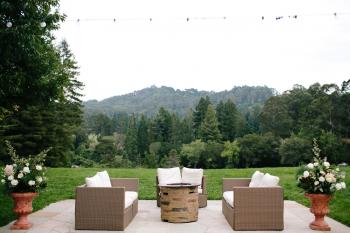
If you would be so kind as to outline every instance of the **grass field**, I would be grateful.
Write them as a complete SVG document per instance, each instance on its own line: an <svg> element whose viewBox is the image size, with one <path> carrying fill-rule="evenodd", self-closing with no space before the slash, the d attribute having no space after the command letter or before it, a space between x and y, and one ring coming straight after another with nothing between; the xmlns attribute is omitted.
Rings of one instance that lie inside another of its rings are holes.
<svg viewBox="0 0 350 233"><path fill-rule="evenodd" d="M80 168L76 169L66 168L52 168L48 170L48 187L40 193L39 197L34 200L34 211L38 210L54 202L65 199L73 199L75 187L84 183L84 178L88 176L92 176L98 171L103 170L100 168ZM140 180L140 188L139 199L155 199L155 181L156 169L107 169L110 177L138 177ZM295 176L296 168L259 168L260 171L269 173L280 177L280 183L284 189L284 198L287 200L294 200L304 205L309 206L308 200L304 197L302 192L296 186ZM205 170L205 174L207 178L207 188L209 199L221 199L221 179L224 177L250 177L256 169L217 169ZM349 226L350 226L350 173L349 175L350 167L344 169L348 175L346 179L347 189L336 194L333 198L330 204L330 216L335 219ZM4 193L3 186L0 187L0 226L3 226L15 218L15 216L12 211L13 203L10 197Z"/></svg>

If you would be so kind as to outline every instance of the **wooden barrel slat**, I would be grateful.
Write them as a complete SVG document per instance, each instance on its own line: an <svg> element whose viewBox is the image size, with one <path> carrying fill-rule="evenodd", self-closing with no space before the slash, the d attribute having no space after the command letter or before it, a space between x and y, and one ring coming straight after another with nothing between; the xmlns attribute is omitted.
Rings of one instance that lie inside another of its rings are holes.
<svg viewBox="0 0 350 233"><path fill-rule="evenodd" d="M164 221L176 223L192 222L198 220L198 190L197 186L182 186L170 187L160 187L161 195L160 194L161 200L161 219Z"/></svg>

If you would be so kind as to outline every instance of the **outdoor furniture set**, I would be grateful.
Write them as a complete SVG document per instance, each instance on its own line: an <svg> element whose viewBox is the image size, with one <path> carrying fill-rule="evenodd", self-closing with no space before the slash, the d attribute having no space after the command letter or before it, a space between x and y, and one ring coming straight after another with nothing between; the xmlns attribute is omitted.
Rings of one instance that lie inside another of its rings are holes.
<svg viewBox="0 0 350 233"><path fill-rule="evenodd" d="M139 180L135 178L126 178L110 179L107 171L99 172L94 176L85 179L86 184L76 188L75 216L75 228L79 230L124 230L137 214L138 210L138 192ZM284 226L283 219L283 190L278 184L280 178L256 171L251 178L241 178L237 179L227 178L223 178L222 189L223 193L222 206L222 211L230 226L235 230L283 230ZM195 169L183 168L181 174L179 166L175 168L157 168L156 187L157 206L161 208L161 220L166 222L179 223L198 221L198 208L202 208L207 206L207 197L205 177L202 169Z"/></svg>

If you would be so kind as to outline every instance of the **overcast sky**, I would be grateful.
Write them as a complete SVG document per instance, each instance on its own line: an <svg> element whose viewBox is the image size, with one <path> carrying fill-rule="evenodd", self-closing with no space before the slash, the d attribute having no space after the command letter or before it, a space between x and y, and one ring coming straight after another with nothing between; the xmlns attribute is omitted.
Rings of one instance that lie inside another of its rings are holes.
<svg viewBox="0 0 350 233"><path fill-rule="evenodd" d="M265 85L275 88L280 92L292 88L293 84L301 84L307 87L314 82L340 84L345 80L350 79L350 1L344 0L243 0L237 1L225 0L68 0L61 0L61 12L67 14L67 19L56 33L58 39L66 38L80 67L80 80L85 83L84 100L93 99L99 100L116 95L124 94L153 85L160 86L164 85L180 89L192 88L219 91L242 85ZM206 20L193 19L196 17L208 17ZM275 20L279 16L284 16L283 20ZM84 20L86 19L107 19L105 20ZM297 19L287 17L297 15Z"/></svg>

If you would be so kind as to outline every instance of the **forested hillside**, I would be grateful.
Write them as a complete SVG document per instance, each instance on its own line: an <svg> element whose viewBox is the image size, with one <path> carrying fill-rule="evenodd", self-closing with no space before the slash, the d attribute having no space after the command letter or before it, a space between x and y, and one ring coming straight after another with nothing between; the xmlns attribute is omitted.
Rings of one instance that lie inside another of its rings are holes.
<svg viewBox="0 0 350 233"><path fill-rule="evenodd" d="M116 112L120 112L142 114L149 116L155 115L161 106L172 112L176 113L181 116L184 116L188 113L189 109L194 107L201 97L208 96L214 105L218 104L221 100L224 101L230 99L234 100L235 103L239 109L243 111L251 106L258 105L262 105L267 99L276 94L274 89L264 86L259 86L253 87L249 86L235 87L228 91L215 92L199 91L195 89L177 90L170 87L159 87L152 86L126 95L116 96L100 101L93 100L84 102L85 112L88 116L94 113L104 113L109 116L111 116Z"/></svg>
<svg viewBox="0 0 350 233"><path fill-rule="evenodd" d="M348 142L350 137L350 81L344 81L340 87L334 84L314 84L307 88L296 84L293 89L280 94L271 96L266 102L257 103L259 98L247 94L239 100L242 108L242 103L256 103L242 111L232 99L222 100L218 102L219 96L224 97L228 96L221 93L212 93L196 101L193 107L187 109L187 113L182 116L166 107L157 105L154 98L154 108L158 107L156 113L150 116L136 112L131 114L124 112L116 112L110 116L103 113L96 113L86 116L84 135L88 136L78 149L73 162L83 166L90 166L101 165L111 167L126 167L133 166L156 167L168 167L181 165L191 167L213 168L236 167L295 166L311 160L312 154L312 143L315 138L321 149L321 155L328 158L332 163L350 162L350 147ZM147 92L153 89L160 102L165 103L158 93L177 93L173 89L164 87L143 89ZM135 109L134 105L130 105L129 109ZM233 88L237 91L242 88ZM179 92L183 94L189 91Z"/></svg>

